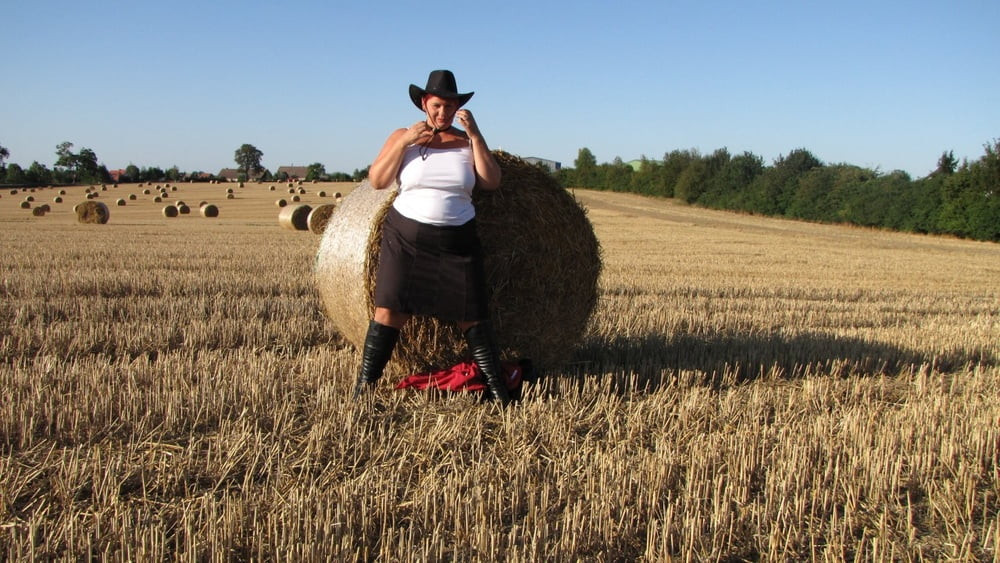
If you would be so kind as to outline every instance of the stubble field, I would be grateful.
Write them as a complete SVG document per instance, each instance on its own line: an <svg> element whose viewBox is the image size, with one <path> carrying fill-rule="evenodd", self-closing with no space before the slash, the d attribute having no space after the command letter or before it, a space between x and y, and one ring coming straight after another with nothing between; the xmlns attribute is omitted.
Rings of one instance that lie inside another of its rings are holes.
<svg viewBox="0 0 1000 563"><path fill-rule="evenodd" d="M334 332L320 311L311 271L321 237L279 228L275 199L292 197L281 183L236 185L177 184L168 197L192 203L192 214L168 219L139 185L95 188L112 213L108 225L78 225L71 206L84 200L84 187L67 188L63 203L54 203L55 189L0 194L0 511L0 559L145 560L501 560L519 561L722 560L995 560L1000 539L1000 245L810 224L703 210L626 194L577 191L602 245L604 262L598 307L571 364L548 370L517 407L501 410L465 395L445 397L390 389L401 374L391 366L372 403L349 400L360 355ZM354 186L304 184L303 203L325 203ZM19 205L29 195L53 209L39 218ZM219 205L219 218L199 217L200 200Z"/></svg>

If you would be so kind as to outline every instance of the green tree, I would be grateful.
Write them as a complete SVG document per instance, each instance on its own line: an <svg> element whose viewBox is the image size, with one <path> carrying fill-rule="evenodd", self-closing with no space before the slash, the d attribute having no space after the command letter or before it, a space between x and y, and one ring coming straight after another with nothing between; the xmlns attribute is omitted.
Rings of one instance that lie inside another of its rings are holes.
<svg viewBox="0 0 1000 563"><path fill-rule="evenodd" d="M125 181L135 182L139 181L141 176L141 172L139 168L135 165L130 163L125 170Z"/></svg>
<svg viewBox="0 0 1000 563"><path fill-rule="evenodd" d="M0 144L0 169L4 169L4 162L9 158L10 154L8 149Z"/></svg>
<svg viewBox="0 0 1000 563"><path fill-rule="evenodd" d="M579 149L577 157L574 162L574 179L576 187L591 188L595 188L599 187L599 176L596 158L587 147Z"/></svg>
<svg viewBox="0 0 1000 563"><path fill-rule="evenodd" d="M238 166L238 169L249 178L254 178L258 176L263 169L261 162L263 154L261 151L251 144L244 144L234 152L234 159Z"/></svg>
<svg viewBox="0 0 1000 563"><path fill-rule="evenodd" d="M12 163L0 172L3 176L3 181L8 184L20 185L28 183L26 175L22 168L17 163Z"/></svg>
<svg viewBox="0 0 1000 563"><path fill-rule="evenodd" d="M309 165L307 171L306 177L304 179L305 181L322 180L328 175L323 164L317 162Z"/></svg>
<svg viewBox="0 0 1000 563"><path fill-rule="evenodd" d="M365 168L361 169L355 169L351 177L351 181L360 182L367 178L369 172L370 166L366 166Z"/></svg>
<svg viewBox="0 0 1000 563"><path fill-rule="evenodd" d="M55 174L46 167L34 160L25 173L26 179L26 183L37 185L48 185L53 183Z"/></svg>

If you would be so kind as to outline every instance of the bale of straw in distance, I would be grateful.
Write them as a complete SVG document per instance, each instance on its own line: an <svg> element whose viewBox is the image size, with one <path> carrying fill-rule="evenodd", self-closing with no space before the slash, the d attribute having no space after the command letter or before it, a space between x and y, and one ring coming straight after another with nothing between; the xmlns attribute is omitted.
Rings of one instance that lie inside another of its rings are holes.
<svg viewBox="0 0 1000 563"><path fill-rule="evenodd" d="M120 198L116 200L116 204L119 206L124 206L126 205L126 201L124 198Z"/></svg>
<svg viewBox="0 0 1000 563"><path fill-rule="evenodd" d="M168 205L163 208L162 212L165 217L169 218L178 217L178 209L173 205Z"/></svg>
<svg viewBox="0 0 1000 563"><path fill-rule="evenodd" d="M287 205L287 201L284 199L280 199L276 200L275 205L278 207L284 207Z"/></svg>
<svg viewBox="0 0 1000 563"><path fill-rule="evenodd" d="M25 200L20 203L20 208L23 209L30 209L31 207L31 202Z"/></svg>
<svg viewBox="0 0 1000 563"><path fill-rule="evenodd" d="M329 220L337 207L333 204L322 204L313 208L309 213L307 222L309 231L315 234L323 234Z"/></svg>
<svg viewBox="0 0 1000 563"><path fill-rule="evenodd" d="M554 368L569 360L584 333L597 301L601 263L599 242L582 206L546 172L509 154L498 151L493 152L504 174L499 191L476 190L473 197L477 212L477 227L483 247L487 281L491 292L490 310L504 358L530 358L542 368ZM315 266L315 281L325 314L347 340L361 349L373 307L374 278L383 220L395 190L374 190L366 181L344 197L324 231ZM403 373L445 367L461 359L467 353L467 346L454 323L443 323L428 317L413 317L404 330L391 364Z"/></svg>
<svg viewBox="0 0 1000 563"><path fill-rule="evenodd" d="M202 217L209 218L214 218L219 216L219 210L217 206L212 204L204 204L200 206L200 213Z"/></svg>
<svg viewBox="0 0 1000 563"><path fill-rule="evenodd" d="M78 222L86 224L105 224L108 222L110 215L108 208L104 203L90 200L79 203L75 208Z"/></svg>
<svg viewBox="0 0 1000 563"><path fill-rule="evenodd" d="M188 214L190 213L190 209L187 205L182 203L178 203L176 206L177 209L180 214Z"/></svg>
<svg viewBox="0 0 1000 563"><path fill-rule="evenodd" d="M37 207L32 209L32 215L38 217L44 216L47 210L43 207Z"/></svg>
<svg viewBox="0 0 1000 563"><path fill-rule="evenodd" d="M291 230L308 230L308 218L311 208L309 205L301 204L303 205L296 205L283 207L279 213L279 224L284 228Z"/></svg>

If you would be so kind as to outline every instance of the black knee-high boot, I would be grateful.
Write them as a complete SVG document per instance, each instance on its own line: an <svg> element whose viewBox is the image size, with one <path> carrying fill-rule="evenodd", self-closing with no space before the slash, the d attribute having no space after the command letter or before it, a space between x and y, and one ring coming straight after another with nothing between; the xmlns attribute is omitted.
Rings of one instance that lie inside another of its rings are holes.
<svg viewBox="0 0 1000 563"><path fill-rule="evenodd" d="M391 357L394 348L398 340L400 331L395 328L370 320L363 349L363 356L360 371L355 388L354 395L357 398L373 388L378 380L382 375L385 367Z"/></svg>
<svg viewBox="0 0 1000 563"><path fill-rule="evenodd" d="M487 385L487 396L505 406L512 401L507 386L505 373L502 368L495 335L490 321L483 321L469 328L465 334L473 360L482 373Z"/></svg>

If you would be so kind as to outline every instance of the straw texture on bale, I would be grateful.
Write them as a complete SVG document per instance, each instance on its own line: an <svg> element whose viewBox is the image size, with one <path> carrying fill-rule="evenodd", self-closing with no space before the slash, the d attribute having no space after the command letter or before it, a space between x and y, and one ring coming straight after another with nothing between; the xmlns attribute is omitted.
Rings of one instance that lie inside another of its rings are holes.
<svg viewBox="0 0 1000 563"><path fill-rule="evenodd" d="M504 152L493 151L503 173L499 191L476 190L473 197L477 212L477 229L482 242L487 280L491 292L490 309L502 354L506 358L530 358L542 368L553 368L568 361L583 335L597 301L601 263L599 242L582 206L546 172ZM384 217L395 195L395 189L375 190L365 181L344 197L326 227L315 265L316 282L325 314L344 337L360 349L373 311L374 278ZM454 323L443 323L429 317L414 317L405 328L388 370L405 373L445 367L459 361L467 352L466 343Z"/></svg>
<svg viewBox="0 0 1000 563"><path fill-rule="evenodd" d="M307 222L309 231L316 234L322 234L336 208L334 204L322 204L313 208L309 213Z"/></svg>
<svg viewBox="0 0 1000 563"><path fill-rule="evenodd" d="M75 208L78 222L88 224L105 224L108 222L110 215L108 208L104 203L90 200L78 204Z"/></svg>
<svg viewBox="0 0 1000 563"><path fill-rule="evenodd" d="M298 230L302 231L309 230L308 218L312 208L308 205L303 204L283 207L279 213L279 224L284 228L291 230Z"/></svg>

